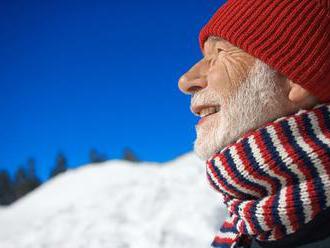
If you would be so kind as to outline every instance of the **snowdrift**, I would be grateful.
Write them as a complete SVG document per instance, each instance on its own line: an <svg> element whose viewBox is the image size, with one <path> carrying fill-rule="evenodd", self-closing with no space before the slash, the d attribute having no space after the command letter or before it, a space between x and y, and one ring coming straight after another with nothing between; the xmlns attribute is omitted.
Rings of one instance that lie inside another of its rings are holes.
<svg viewBox="0 0 330 248"><path fill-rule="evenodd" d="M145 163L137 164L121 161L111 161L100 164L93 164L70 171L56 177L13 205L7 208L0 208L0 248L137 248L196 248L209 247L218 226L225 217L225 212L219 196L208 185L205 175L204 163L192 154L188 154L165 164Z"/></svg>

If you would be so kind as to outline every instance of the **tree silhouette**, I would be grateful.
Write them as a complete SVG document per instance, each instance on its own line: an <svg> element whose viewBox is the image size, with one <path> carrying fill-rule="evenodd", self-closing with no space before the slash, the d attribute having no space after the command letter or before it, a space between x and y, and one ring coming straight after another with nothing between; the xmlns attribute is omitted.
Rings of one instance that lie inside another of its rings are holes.
<svg viewBox="0 0 330 248"><path fill-rule="evenodd" d="M31 191L35 189L36 188L41 185L41 182L39 178L37 177L35 167L35 160L32 158L30 158L27 163L28 164L27 175L29 183L29 187Z"/></svg>
<svg viewBox="0 0 330 248"><path fill-rule="evenodd" d="M7 171L1 171L0 174L0 205L8 205L15 201L15 194L13 186L13 183Z"/></svg>
<svg viewBox="0 0 330 248"><path fill-rule="evenodd" d="M24 196L39 186L41 182L36 174L35 167L35 160L31 158L27 163L27 169L23 165L19 166L12 181L10 177L6 171L0 172L0 205L8 205Z"/></svg>
<svg viewBox="0 0 330 248"><path fill-rule="evenodd" d="M99 153L96 149L95 150L94 148L90 150L89 157L91 163L99 163L103 162L107 160L107 156L104 154Z"/></svg>
<svg viewBox="0 0 330 248"><path fill-rule="evenodd" d="M14 184L15 194L16 200L22 197L27 194L30 190L29 179L26 171L23 166L20 166L18 170L16 171L15 176L15 180Z"/></svg>
<svg viewBox="0 0 330 248"><path fill-rule="evenodd" d="M132 150L128 148L125 148L123 152L123 160L129 161L132 162L140 162L140 161Z"/></svg>
<svg viewBox="0 0 330 248"><path fill-rule="evenodd" d="M50 173L50 178L52 178L56 176L61 173L65 172L66 171L68 167L67 162L67 160L63 153L59 153L56 158L56 162L54 167Z"/></svg>

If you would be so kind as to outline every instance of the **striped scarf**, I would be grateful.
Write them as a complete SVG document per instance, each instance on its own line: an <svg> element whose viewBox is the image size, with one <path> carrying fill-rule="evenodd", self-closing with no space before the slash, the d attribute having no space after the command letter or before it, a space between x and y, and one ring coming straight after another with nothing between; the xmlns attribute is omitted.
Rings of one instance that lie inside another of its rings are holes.
<svg viewBox="0 0 330 248"><path fill-rule="evenodd" d="M207 161L207 176L211 185L222 194L230 216L223 224L213 242L212 247L228 248L233 247L248 247L253 237L260 241L275 241L295 232L303 225L311 220L320 212L330 206L330 105L324 104L316 107L311 110L302 110L291 116L281 118L245 135L235 143L228 146Z"/></svg>

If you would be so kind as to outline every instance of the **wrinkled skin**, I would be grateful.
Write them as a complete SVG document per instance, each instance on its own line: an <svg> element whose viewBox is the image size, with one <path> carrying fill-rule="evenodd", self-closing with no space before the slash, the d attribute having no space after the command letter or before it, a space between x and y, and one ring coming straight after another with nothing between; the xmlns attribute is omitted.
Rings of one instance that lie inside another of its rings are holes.
<svg viewBox="0 0 330 248"><path fill-rule="evenodd" d="M179 79L179 87L181 91L188 94L192 94L207 87L208 88L217 91L221 91L221 95L225 98L228 98L239 87L242 80L246 77L249 70L255 61L255 58L237 47L222 39L210 38L205 42L203 53L204 57Z"/></svg>
<svg viewBox="0 0 330 248"><path fill-rule="evenodd" d="M181 91L186 94L192 94L206 87L215 89L223 92L223 96L227 97L233 94L247 74L249 70L255 61L255 58L227 41L217 37L211 37L204 43L203 58L194 65L185 73L180 77L178 86ZM308 91L291 81L287 80L288 86L290 89L288 96L290 100L297 103L302 107L307 107L316 103L318 101Z"/></svg>
<svg viewBox="0 0 330 248"><path fill-rule="evenodd" d="M197 134L195 145L199 151L197 153L202 159L206 159L219 145L222 147L232 141L243 132L257 127L270 120L293 113L302 108L310 108L318 103L316 99L307 91L284 76L277 72L268 72L264 78L271 77L272 82L275 82L276 88L267 90L267 83L262 90L263 80L259 78L261 87L247 96L249 100L250 109L260 109L259 113L245 113L244 102L240 103L233 102L234 96L243 89L250 76L249 72L253 69L257 59L247 53L239 48L220 38L215 37L211 37L204 43L203 58L179 78L179 87L181 91L192 96L191 110L195 115L203 116L206 114L196 126ZM271 97L263 100L263 103L258 102L263 94ZM243 126L247 124L242 130L242 132L233 132ZM213 111L216 109L215 113L209 115L208 111ZM245 115L249 115L250 118L241 118ZM255 121L255 123L248 123L250 119Z"/></svg>

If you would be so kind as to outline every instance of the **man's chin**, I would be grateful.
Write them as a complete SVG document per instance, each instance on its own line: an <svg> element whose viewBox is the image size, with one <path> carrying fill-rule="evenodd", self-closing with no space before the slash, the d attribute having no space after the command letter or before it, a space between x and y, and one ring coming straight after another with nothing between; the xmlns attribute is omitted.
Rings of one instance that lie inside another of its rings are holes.
<svg viewBox="0 0 330 248"><path fill-rule="evenodd" d="M200 159L204 160L208 160L217 150L217 148L215 144L211 144L215 141L213 140L209 142L204 142L210 139L205 138L202 140L199 138L197 138L194 143L194 151L195 153Z"/></svg>
<svg viewBox="0 0 330 248"><path fill-rule="evenodd" d="M197 129L197 137L194 143L194 152L199 158L203 160L207 160L213 156L217 152L223 149L230 144L236 141L241 135L245 130L241 130L243 132L239 132L239 127L235 128L228 128L227 122L222 121L222 126L216 126L218 127L210 126L206 128L201 128Z"/></svg>

